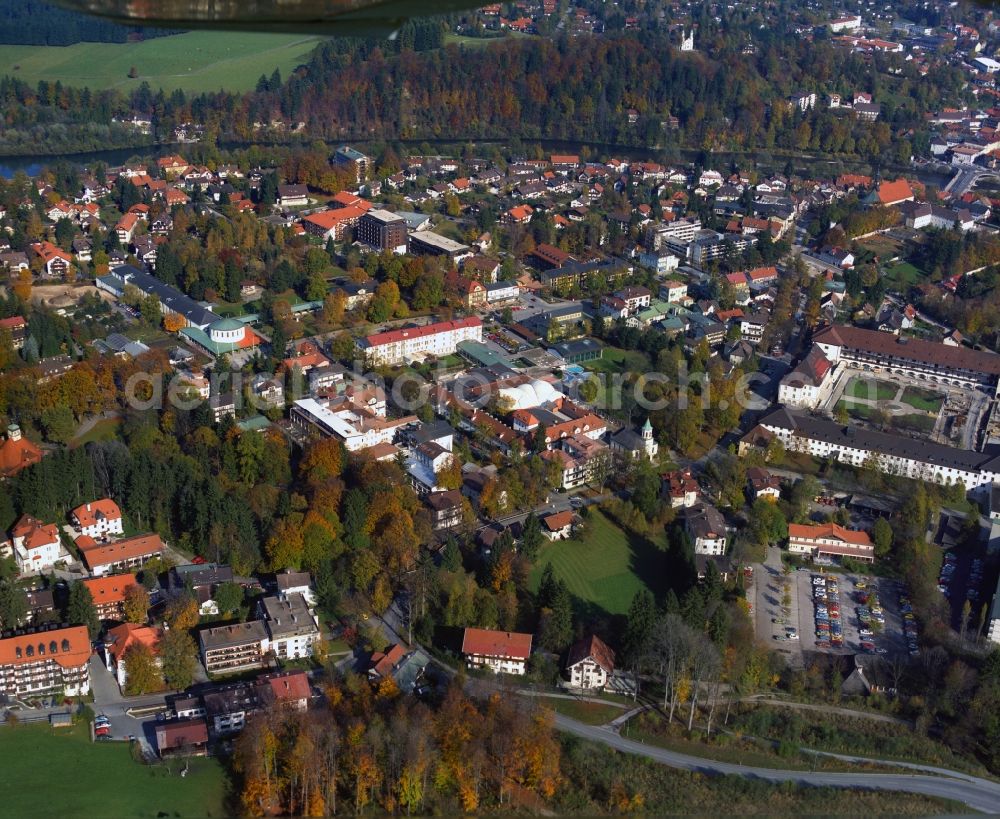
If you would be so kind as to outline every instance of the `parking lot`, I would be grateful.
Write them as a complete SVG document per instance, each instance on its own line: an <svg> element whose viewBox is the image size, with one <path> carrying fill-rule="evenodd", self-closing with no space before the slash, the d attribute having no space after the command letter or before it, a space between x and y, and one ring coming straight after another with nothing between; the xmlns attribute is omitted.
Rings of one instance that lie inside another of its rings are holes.
<svg viewBox="0 0 1000 819"><path fill-rule="evenodd" d="M895 580L830 571L799 569L786 576L782 571L779 549L771 547L766 564L756 566L753 587L754 614L758 638L783 655L792 667L804 667L803 652L810 651L844 654L863 652L889 655L906 654L910 649L904 629L904 613L901 609L900 598L905 589ZM910 618L911 629L915 629L915 622Z"/></svg>

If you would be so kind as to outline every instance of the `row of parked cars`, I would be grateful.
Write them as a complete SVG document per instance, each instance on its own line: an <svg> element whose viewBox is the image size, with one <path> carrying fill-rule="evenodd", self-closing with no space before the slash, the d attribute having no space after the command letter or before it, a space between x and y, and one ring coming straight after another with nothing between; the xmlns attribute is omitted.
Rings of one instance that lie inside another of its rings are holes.
<svg viewBox="0 0 1000 819"><path fill-rule="evenodd" d="M839 588L836 578L813 575L812 580L813 588L814 614L816 629L816 647L821 648L839 648L843 646L843 632L840 608Z"/></svg>
<svg viewBox="0 0 1000 819"><path fill-rule="evenodd" d="M905 591L901 591L899 598L899 603L903 623L904 635L907 643L909 654L914 657L919 656L919 632L911 602Z"/></svg>
<svg viewBox="0 0 1000 819"><path fill-rule="evenodd" d="M887 650L876 645L875 640L876 633L882 631L885 627L886 620L883 608L876 589L868 587L866 583L860 581L856 586L856 598L860 605L855 609L858 620L860 644L861 649L867 653L876 654L884 654Z"/></svg>
<svg viewBox="0 0 1000 819"><path fill-rule="evenodd" d="M103 714L99 714L94 721L94 728L95 738L99 740L111 740L111 727L109 718Z"/></svg>

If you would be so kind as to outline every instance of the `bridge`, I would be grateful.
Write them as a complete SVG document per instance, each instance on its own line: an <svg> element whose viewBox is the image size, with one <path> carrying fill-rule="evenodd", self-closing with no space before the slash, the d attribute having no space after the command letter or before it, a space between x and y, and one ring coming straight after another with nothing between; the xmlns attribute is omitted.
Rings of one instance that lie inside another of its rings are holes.
<svg viewBox="0 0 1000 819"><path fill-rule="evenodd" d="M956 198L963 195L985 179L990 178L1000 183L1000 172L977 166L959 166L956 173L944 188L944 192L949 193Z"/></svg>

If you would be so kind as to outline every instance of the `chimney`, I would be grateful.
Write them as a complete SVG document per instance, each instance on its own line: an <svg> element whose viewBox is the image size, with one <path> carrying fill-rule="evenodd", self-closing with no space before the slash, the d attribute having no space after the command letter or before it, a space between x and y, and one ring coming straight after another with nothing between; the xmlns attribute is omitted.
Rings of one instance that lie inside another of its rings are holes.
<svg viewBox="0 0 1000 819"><path fill-rule="evenodd" d="M86 509L88 512L91 511L91 503L88 502L86 505Z"/></svg>
<svg viewBox="0 0 1000 819"><path fill-rule="evenodd" d="M21 434L20 427L16 424L10 424L7 429L8 439L12 441L17 441L21 439Z"/></svg>

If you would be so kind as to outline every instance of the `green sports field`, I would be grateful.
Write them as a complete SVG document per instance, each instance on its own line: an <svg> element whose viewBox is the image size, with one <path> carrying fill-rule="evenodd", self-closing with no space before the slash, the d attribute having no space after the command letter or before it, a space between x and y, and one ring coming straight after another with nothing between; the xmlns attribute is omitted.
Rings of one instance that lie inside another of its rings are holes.
<svg viewBox="0 0 1000 819"><path fill-rule="evenodd" d="M66 47L1 45L0 50L0 74L8 74L34 85L40 80L59 81L66 85L104 89L113 88L129 91L145 81L154 89L181 89L187 92L219 91L245 91L253 88L261 74L271 75L275 68L280 69L283 80L299 65L305 62L321 38L314 36L233 32L190 32L141 42L120 44L80 43ZM139 75L134 79L127 76L133 66Z"/></svg>
<svg viewBox="0 0 1000 819"><path fill-rule="evenodd" d="M655 594L661 589L652 579L663 576L663 553L645 539L629 535L598 511L590 515L586 536L583 541L575 539L553 542L543 546L530 577L530 587L536 591L545 566L551 562L556 577L564 580L571 594L584 605L591 605L610 614L626 614L636 592L647 587ZM651 584L646 584L640 577L651 579Z"/></svg>
<svg viewBox="0 0 1000 819"><path fill-rule="evenodd" d="M33 724L0 728L0 815L15 817L157 817L219 817L230 815L226 808L228 780L222 765L215 759L202 758L192 759L186 777L179 776L184 764L182 759L149 767L133 761L128 744L123 742L91 743L82 724L68 730Z"/></svg>

